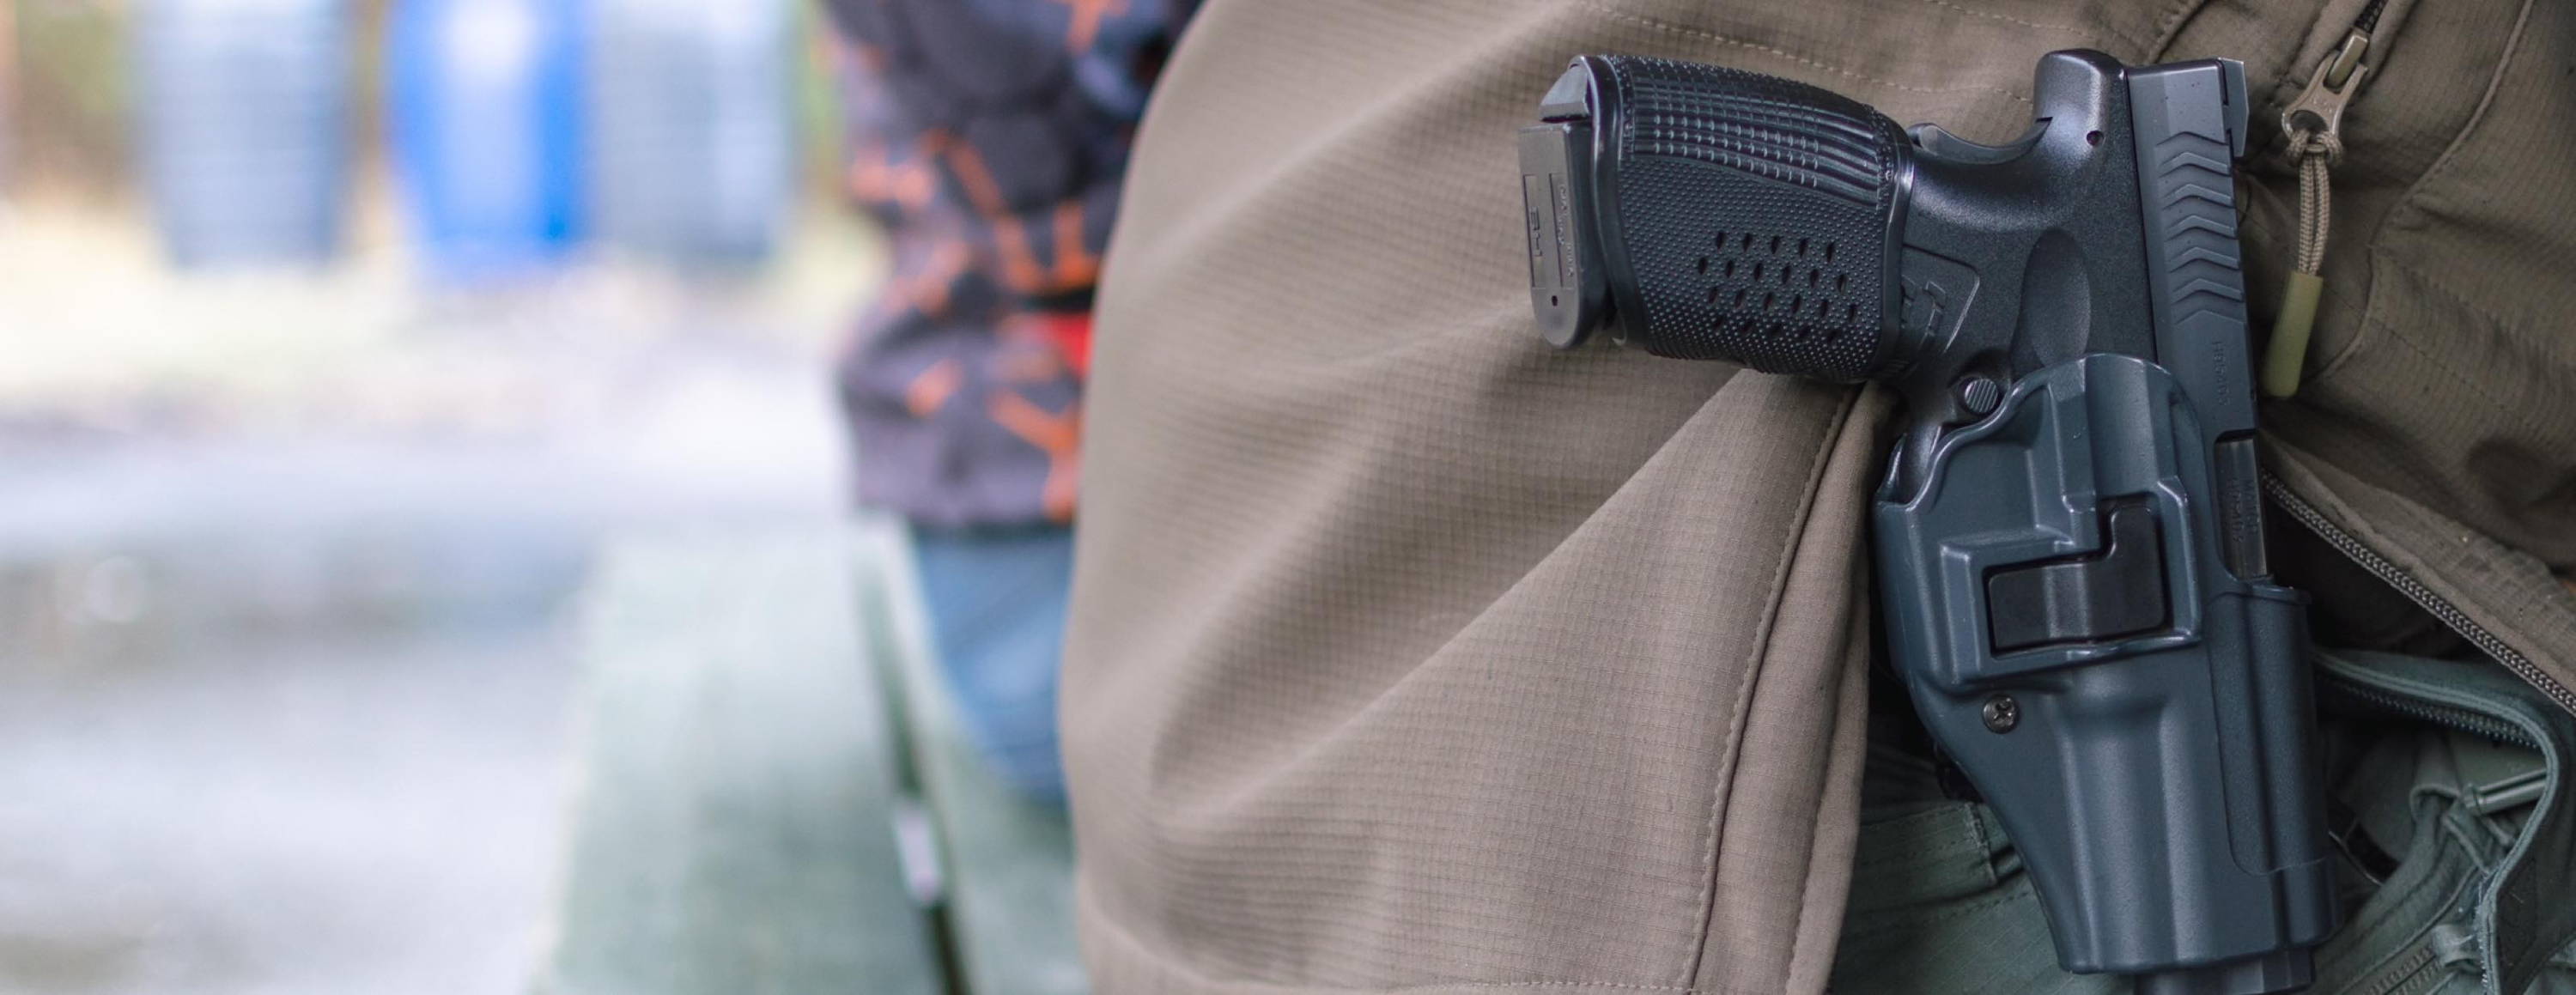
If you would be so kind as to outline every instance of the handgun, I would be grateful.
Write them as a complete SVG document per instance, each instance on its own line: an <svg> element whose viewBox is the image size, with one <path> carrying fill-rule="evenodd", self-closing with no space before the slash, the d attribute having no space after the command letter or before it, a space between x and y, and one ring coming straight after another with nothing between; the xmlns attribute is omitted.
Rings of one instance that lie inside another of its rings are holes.
<svg viewBox="0 0 2576 995"><path fill-rule="evenodd" d="M2099 52L2070 49L2038 61L2030 128L2003 145L1976 144L1928 123L1906 130L1869 106L1810 84L1716 66L1621 55L1581 56L1553 83L1518 142L1533 312L1547 342L1569 349L1598 334L1653 354L1842 382L1879 381L1895 391L1904 412L1869 517L1885 656L1940 751L1991 806L2026 866L2066 971L2131 974L2145 993L2267 993L2304 989L2336 917L2307 661L2304 595L2271 582L2265 554L2250 351L2235 212L2234 163L2246 151L2248 96L2241 63L2218 58L2135 68Z"/></svg>

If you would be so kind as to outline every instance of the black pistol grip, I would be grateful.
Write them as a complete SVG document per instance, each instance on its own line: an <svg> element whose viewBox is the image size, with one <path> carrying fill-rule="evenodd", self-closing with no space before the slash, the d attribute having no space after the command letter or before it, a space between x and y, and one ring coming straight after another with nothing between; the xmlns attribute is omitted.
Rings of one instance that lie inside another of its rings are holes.
<svg viewBox="0 0 2576 995"><path fill-rule="evenodd" d="M1593 72L1600 222L1621 342L1665 357L1735 361L1759 370L1848 382L1880 376L1901 362L1891 324L1898 311L1896 253L1904 204L1908 138L1895 122L1864 104L1813 86L1750 72L1651 58L1613 56L1585 59Z"/></svg>

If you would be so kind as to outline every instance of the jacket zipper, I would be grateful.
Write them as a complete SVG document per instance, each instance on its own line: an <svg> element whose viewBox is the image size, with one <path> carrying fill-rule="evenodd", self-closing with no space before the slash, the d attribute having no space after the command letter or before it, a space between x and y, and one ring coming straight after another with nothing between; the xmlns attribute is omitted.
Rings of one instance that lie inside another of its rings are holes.
<svg viewBox="0 0 2576 995"><path fill-rule="evenodd" d="M2339 119L2366 79L2370 66L2364 63L2388 0L2372 0L2361 10L2342 43L2316 67L2302 92L2282 112L2280 122L2300 178L2297 252L2266 352L2260 381L2267 397L2293 396L2298 388L2317 309L2324 287L2322 265L2330 224L2330 168L2343 158Z"/></svg>
<svg viewBox="0 0 2576 995"><path fill-rule="evenodd" d="M2337 676L2329 676L2330 681L2338 692L2360 700L2376 709L2497 741L2510 743L2527 749L2538 750L2538 744L2525 732L2510 724L2473 711L2420 701Z"/></svg>
<svg viewBox="0 0 2576 995"><path fill-rule="evenodd" d="M2416 950L2395 965L2364 983L2354 986L2350 990L2361 995L2412 995L2417 990L2413 983L2423 976L2426 970L2436 962L2435 953L2429 944L2419 944Z"/></svg>
<svg viewBox="0 0 2576 995"><path fill-rule="evenodd" d="M2446 599L2338 527L2269 470L2261 472L2262 491L2300 523L2359 566L2385 582L2570 713L2576 713L2576 692L2539 668L2529 658L2477 624Z"/></svg>

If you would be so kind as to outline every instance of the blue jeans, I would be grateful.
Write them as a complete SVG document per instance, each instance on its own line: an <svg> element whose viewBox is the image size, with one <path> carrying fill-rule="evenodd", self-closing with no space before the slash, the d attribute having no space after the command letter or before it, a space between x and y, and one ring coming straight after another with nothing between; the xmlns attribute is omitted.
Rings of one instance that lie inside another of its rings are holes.
<svg viewBox="0 0 2576 995"><path fill-rule="evenodd" d="M912 538L933 644L961 719L986 761L1010 784L1033 797L1060 802L1065 795L1056 724L1058 676L1072 565L1072 530L1061 527L950 530L915 527Z"/></svg>

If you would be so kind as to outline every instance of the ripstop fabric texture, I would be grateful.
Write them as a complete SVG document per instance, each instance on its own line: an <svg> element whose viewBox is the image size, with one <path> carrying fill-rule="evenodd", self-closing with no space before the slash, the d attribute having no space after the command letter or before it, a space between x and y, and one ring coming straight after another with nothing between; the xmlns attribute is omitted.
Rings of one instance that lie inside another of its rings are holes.
<svg viewBox="0 0 2576 995"><path fill-rule="evenodd" d="M1101 291L1063 712L1087 962L1104 994L1820 992L1832 971L1854 860L1870 634L1862 524L1892 406L1881 390L1834 387L1598 346L1554 354L1530 327L1513 136L1571 55L1603 51L1693 59L1796 78L1986 141L2027 127L2031 65L2047 50L2091 46L2133 63L2221 55L2245 59L2265 120L2342 33L2361 3L1909 1L1718 5L1684 0L1214 0L1182 39L1145 119ZM2576 602L2549 575L2576 562L2576 338L2565 333L2576 250L2576 91L2564 86L2576 12L2514 0L2463 0L2413 15L2394 0L2397 43L2351 116L2308 394L2265 411L2281 429L2270 459L2288 485L2564 678L2576 656ZM2256 165L2247 243L2260 325L2292 244L2287 164ZM2277 156L2276 130L2257 132L2256 156Z"/></svg>

